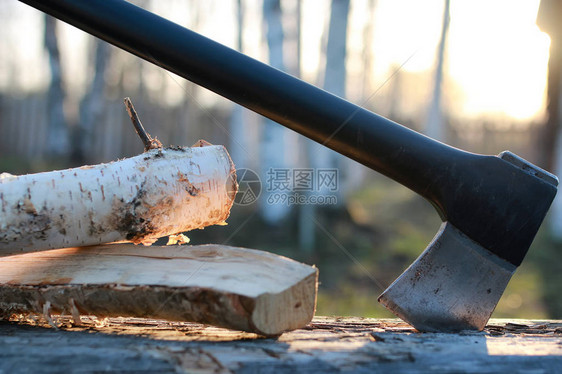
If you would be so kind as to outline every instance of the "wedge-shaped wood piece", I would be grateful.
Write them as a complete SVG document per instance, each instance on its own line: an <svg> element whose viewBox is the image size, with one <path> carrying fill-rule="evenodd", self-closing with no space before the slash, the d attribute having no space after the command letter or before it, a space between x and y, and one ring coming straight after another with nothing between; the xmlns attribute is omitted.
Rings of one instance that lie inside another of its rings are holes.
<svg viewBox="0 0 562 374"><path fill-rule="evenodd" d="M312 319L315 309L318 272L316 268L284 257L261 251L217 245L191 246L141 247L128 244L62 249L11 256L0 258L0 316L7 317L15 313L52 313L94 315L100 317L126 316L198 322L271 336L305 326Z"/></svg>

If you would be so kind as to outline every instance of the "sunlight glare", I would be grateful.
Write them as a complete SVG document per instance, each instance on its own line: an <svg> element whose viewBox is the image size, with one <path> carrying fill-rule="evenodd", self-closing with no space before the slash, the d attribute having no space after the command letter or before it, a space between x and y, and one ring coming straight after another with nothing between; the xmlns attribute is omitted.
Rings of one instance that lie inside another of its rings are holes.
<svg viewBox="0 0 562 374"><path fill-rule="evenodd" d="M540 31L535 24L539 1L486 1L481 0L468 2L452 2L448 61L448 72L451 79L462 89L464 101L456 109L468 116L490 114L506 115L519 119L530 119L540 114L544 108L546 76L549 40L548 36Z"/></svg>

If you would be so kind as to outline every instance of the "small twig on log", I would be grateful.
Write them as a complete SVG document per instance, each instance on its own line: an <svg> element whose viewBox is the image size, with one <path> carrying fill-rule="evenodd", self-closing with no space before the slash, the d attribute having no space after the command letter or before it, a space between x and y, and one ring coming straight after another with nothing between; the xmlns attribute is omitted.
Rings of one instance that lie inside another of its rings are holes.
<svg viewBox="0 0 562 374"><path fill-rule="evenodd" d="M124 100L125 106L130 118L137 133L141 139L144 145L145 152L149 150L154 149L162 148L162 143L155 138L152 138L144 128L139 118L129 97L126 97Z"/></svg>

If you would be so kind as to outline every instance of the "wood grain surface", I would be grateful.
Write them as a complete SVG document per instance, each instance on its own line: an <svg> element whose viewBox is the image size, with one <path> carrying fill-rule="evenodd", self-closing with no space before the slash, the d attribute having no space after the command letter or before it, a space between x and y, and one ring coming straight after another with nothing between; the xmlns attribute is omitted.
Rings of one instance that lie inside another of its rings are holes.
<svg viewBox="0 0 562 374"><path fill-rule="evenodd" d="M136 246L129 244L109 245L44 251L0 258L0 317L21 313L44 314L48 320L50 314L93 315L100 317L138 317L197 322L268 335L278 335L285 331L303 327L313 318L315 307L318 270L314 267L268 252L218 245L186 246Z"/></svg>
<svg viewBox="0 0 562 374"><path fill-rule="evenodd" d="M276 338L264 338L254 334L190 323L131 318L112 318L101 320L82 317L82 326L73 325L69 317L57 319L58 331L42 321L21 320L0 323L0 373L53 372L110 372L211 373L336 373L342 372L436 373L557 373L562 367L562 321L492 320L483 332L469 332L456 334L418 333L402 321L358 318L317 317L305 328L286 333Z"/></svg>

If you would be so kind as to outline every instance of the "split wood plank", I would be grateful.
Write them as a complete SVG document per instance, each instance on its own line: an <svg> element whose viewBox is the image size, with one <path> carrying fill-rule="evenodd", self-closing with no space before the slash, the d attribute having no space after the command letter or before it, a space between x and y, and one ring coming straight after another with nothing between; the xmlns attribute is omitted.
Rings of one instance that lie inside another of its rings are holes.
<svg viewBox="0 0 562 374"><path fill-rule="evenodd" d="M126 244L72 248L24 254L0 258L0 313L5 318L16 313L48 314L53 313L93 315L100 317L124 316L156 318L178 321L193 321L271 336L305 326L314 316L318 273L316 268L284 257L261 251L217 245L189 246L159 246L143 247Z"/></svg>

